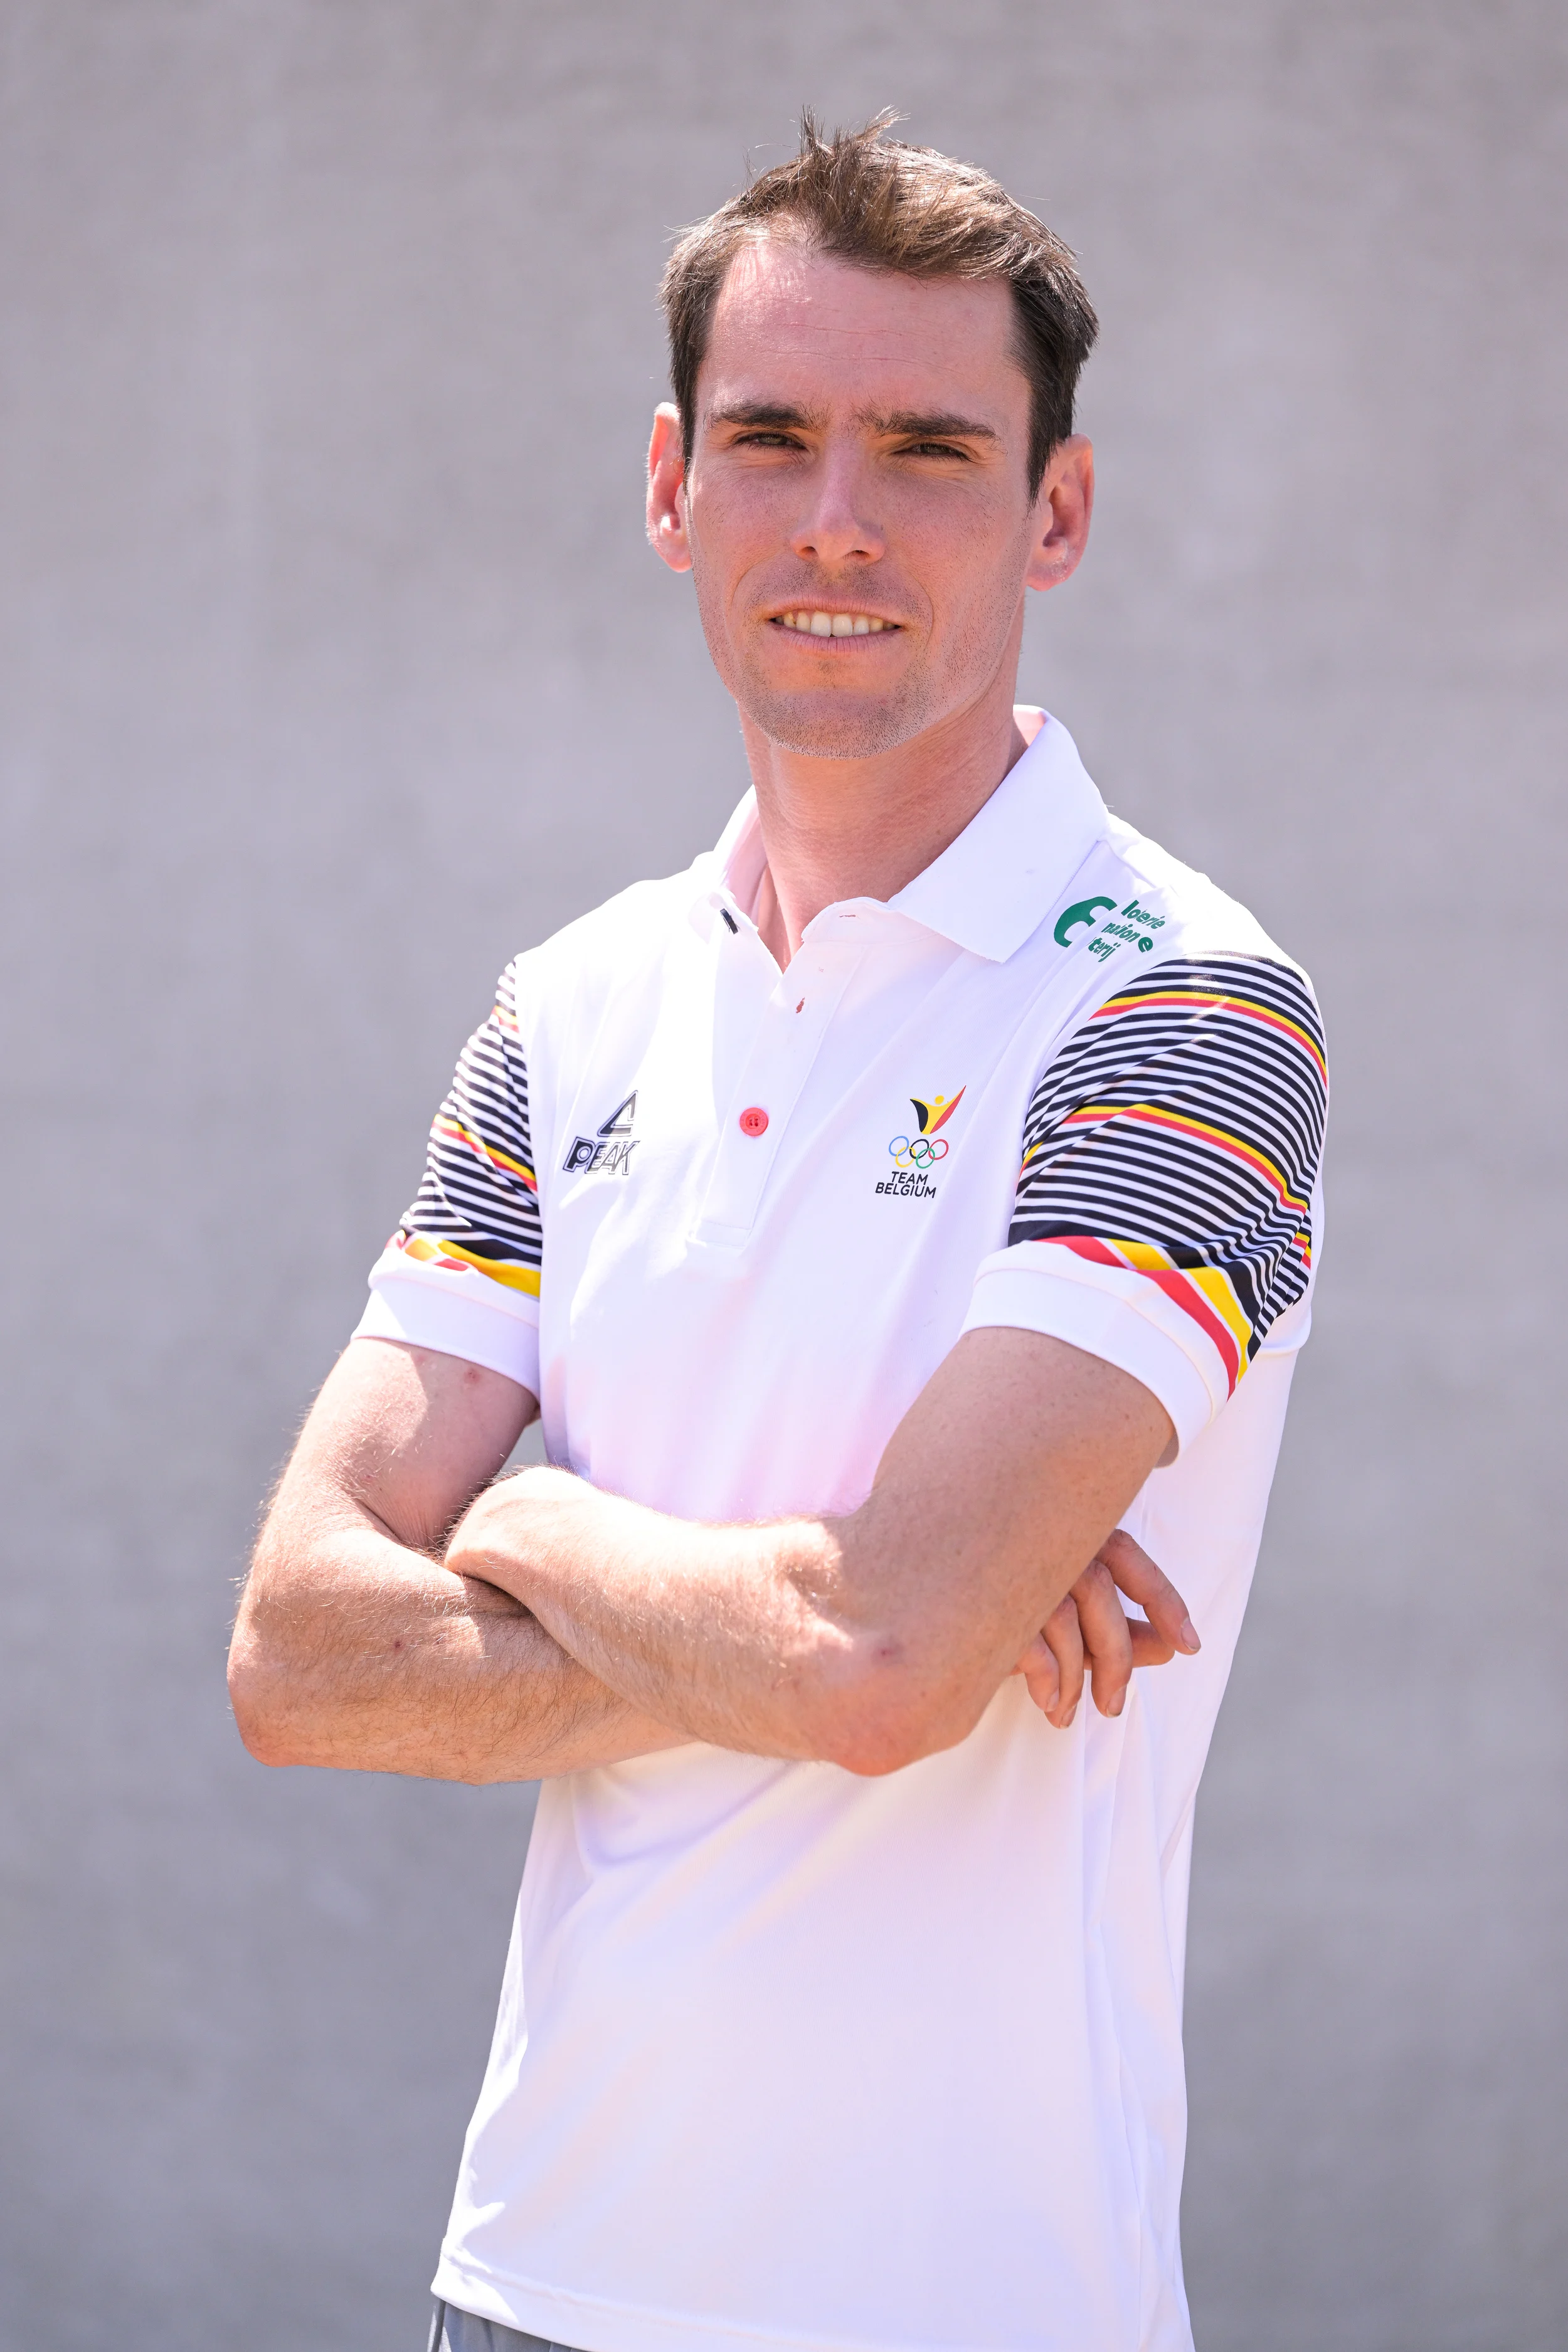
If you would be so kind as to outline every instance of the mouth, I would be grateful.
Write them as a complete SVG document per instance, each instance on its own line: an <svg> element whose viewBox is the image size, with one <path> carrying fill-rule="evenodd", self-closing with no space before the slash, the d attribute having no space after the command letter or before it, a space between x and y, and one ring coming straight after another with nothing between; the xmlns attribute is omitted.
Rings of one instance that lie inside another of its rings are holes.
<svg viewBox="0 0 1568 2352"><path fill-rule="evenodd" d="M797 608L771 615L768 625L822 640L900 633L900 624L862 612L813 608Z"/></svg>

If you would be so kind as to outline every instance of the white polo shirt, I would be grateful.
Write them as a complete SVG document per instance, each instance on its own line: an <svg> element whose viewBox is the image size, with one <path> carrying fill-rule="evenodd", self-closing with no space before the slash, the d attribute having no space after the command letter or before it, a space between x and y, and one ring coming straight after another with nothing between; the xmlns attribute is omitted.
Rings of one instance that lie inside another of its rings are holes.
<svg viewBox="0 0 1568 2352"><path fill-rule="evenodd" d="M1108 814L1061 725L1028 712L1032 746L953 845L895 898L826 908L782 974L750 919L764 861L752 799L689 873L627 891L513 963L437 1118L421 1192L376 1269L363 1332L451 1352L510 1375L540 1396L549 1454L604 1488L693 1519L742 1520L858 1506L899 1420L965 1328L1010 1324L1054 1335L1123 1366L1160 1397L1179 1433L1180 1457L1150 1479L1125 1522L1184 1591L1205 1641L1200 1657L1138 1673L1123 1716L1053 1730L1012 1677L963 1744L881 1780L695 1745L545 1784L529 1855L489 2060L434 2291L471 2313L592 2352L1184 2352L1190 2344L1176 2229L1184 2131L1180 1998L1193 1803L1249 1584L1311 1282L1326 1076L1310 987L1239 905Z"/></svg>

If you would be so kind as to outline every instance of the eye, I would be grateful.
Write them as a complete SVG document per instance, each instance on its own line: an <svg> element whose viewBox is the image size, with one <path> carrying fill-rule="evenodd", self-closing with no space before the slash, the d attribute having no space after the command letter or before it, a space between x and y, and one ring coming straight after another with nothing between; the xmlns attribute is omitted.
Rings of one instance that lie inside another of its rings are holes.
<svg viewBox="0 0 1568 2352"><path fill-rule="evenodd" d="M920 457L930 457L970 462L970 453L960 446L936 441L923 441L906 445L900 454Z"/></svg>

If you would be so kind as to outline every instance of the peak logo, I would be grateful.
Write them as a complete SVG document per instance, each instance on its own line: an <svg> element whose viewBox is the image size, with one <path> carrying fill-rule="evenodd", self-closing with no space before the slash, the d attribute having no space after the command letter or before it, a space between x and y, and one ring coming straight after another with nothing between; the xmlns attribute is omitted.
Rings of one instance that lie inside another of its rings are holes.
<svg viewBox="0 0 1568 2352"><path fill-rule="evenodd" d="M631 1131L637 1099L636 1090L615 1108L592 1137L575 1137L562 1165L564 1173L627 1173L631 1153L637 1146Z"/></svg>

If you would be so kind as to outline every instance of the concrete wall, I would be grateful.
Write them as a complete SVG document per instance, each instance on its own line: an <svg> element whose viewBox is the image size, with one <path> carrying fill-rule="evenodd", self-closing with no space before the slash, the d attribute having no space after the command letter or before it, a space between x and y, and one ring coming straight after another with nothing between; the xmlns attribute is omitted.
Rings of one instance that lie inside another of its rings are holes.
<svg viewBox="0 0 1568 2352"><path fill-rule="evenodd" d="M1555 941L1563 923L1564 185L1568 20L1556 1L1163 0L795 0L781 10L624 0L7 0L0 16L0 716L6 811L5 1684L3 2352L410 2352L493 2003L528 1796L260 1770L238 1748L220 1679L232 1588L265 1482L359 1307L363 1271L408 1193L449 1061L504 957L639 872L668 870L712 835L744 780L732 714L708 672L688 594L640 545L638 464L663 362L652 294L668 233L786 149L801 100L841 119L900 102L918 136L985 161L1077 245L1106 327L1084 405L1101 450L1102 506L1087 568L1036 617L1024 685L1070 723L1110 799L1245 897L1318 974L1336 1057L1331 1251L1254 1609L1205 1788L1192 1922L1189 2268L1203 2352L1556 2352L1567 2338L1563 1632L1556 1480L1563 1093Z"/></svg>

